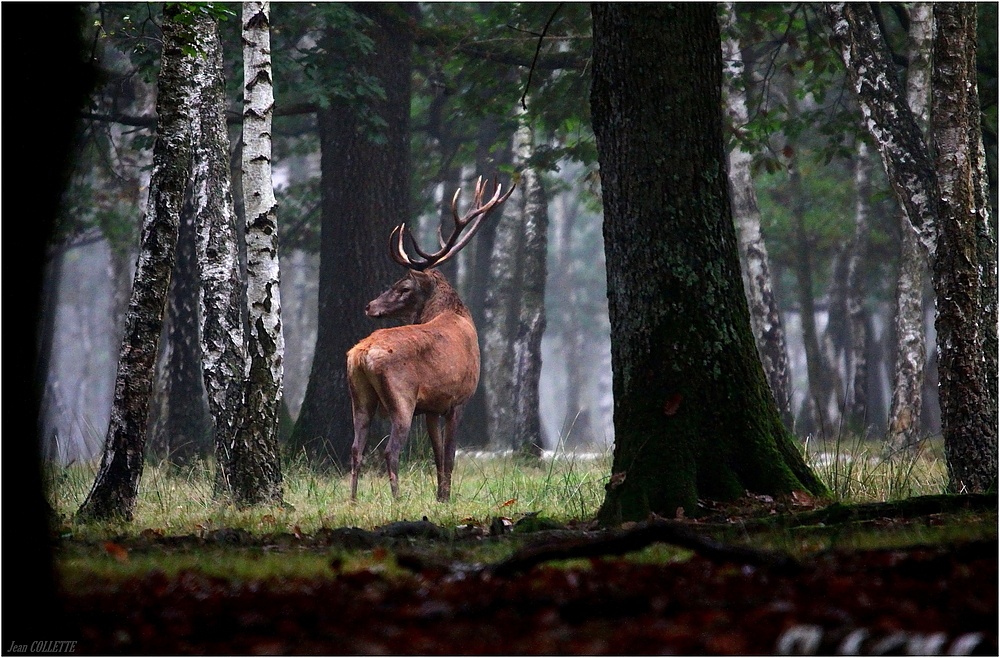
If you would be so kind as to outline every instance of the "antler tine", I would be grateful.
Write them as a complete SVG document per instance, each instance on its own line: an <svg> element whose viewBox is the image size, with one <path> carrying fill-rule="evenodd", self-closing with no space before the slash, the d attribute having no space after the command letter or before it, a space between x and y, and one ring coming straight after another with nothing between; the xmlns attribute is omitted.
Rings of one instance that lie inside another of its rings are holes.
<svg viewBox="0 0 1000 658"><path fill-rule="evenodd" d="M481 175L477 182L472 204L464 216L460 218L457 211L457 204L461 191L461 187L456 191L451 206L455 226L447 241L443 237L440 225L438 229L438 237L440 248L437 252L431 253L424 252L404 224L397 226L390 235L390 252L393 259L398 263L411 269L421 271L442 264L454 256L471 240L486 217L499 205L505 202L513 191L514 185L501 197L502 186L494 179L494 192L491 199L485 205L481 202L487 186ZM414 259L407 255L403 245L405 232L410 243L420 259Z"/></svg>
<svg viewBox="0 0 1000 658"><path fill-rule="evenodd" d="M431 254L427 253L422 250L414 237L412 232L408 229L405 229L406 235L409 239L409 243L417 254L426 261L430 261L434 258L435 254Z"/></svg>
<svg viewBox="0 0 1000 658"><path fill-rule="evenodd" d="M410 267L412 263L406 254L403 248L402 230L405 228L405 224L400 224L393 229L390 235L389 244L389 248L390 254L394 261L405 267Z"/></svg>
<svg viewBox="0 0 1000 658"><path fill-rule="evenodd" d="M485 205L481 205L481 197L486 188L486 184L482 182L481 176L477 187L477 198L475 199L474 210L469 212L463 219L463 227L472 221L472 226L462 233L459 240L454 240L458 235L453 235L449 242L452 246L436 261L435 265L439 265L447 261L461 250L474 236L485 218L499 205L503 204L513 192L515 184L501 197L502 186L494 179L494 193L489 201Z"/></svg>

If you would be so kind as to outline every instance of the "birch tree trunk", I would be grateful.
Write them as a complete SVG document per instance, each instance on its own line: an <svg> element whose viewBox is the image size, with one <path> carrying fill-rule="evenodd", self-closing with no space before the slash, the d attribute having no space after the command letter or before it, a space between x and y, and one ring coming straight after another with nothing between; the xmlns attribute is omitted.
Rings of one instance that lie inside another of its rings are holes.
<svg viewBox="0 0 1000 658"><path fill-rule="evenodd" d="M741 268L757 350L783 422L788 430L793 432L792 391L785 335L777 302L773 290L768 253L760 228L760 213L750 168L752 156L735 145L728 154L730 193L733 214L736 225ZM739 40L734 34L736 14L732 3L725 3L721 23L723 31L722 53L724 70L723 89L727 112L734 129L738 130L749 122L743 79L744 68Z"/></svg>
<svg viewBox="0 0 1000 658"><path fill-rule="evenodd" d="M939 393L951 490L957 492L984 491L997 484L997 378L996 251L985 194L986 184L980 126L980 107L976 83L977 7L970 3L936 3L931 124L940 202L939 248L931 268L936 282L938 312L935 325L938 334L939 356Z"/></svg>
<svg viewBox="0 0 1000 658"><path fill-rule="evenodd" d="M485 391L490 443L497 449L512 449L539 456L543 447L538 402L538 383L541 366L541 338L545 328L544 293L546 268L547 204L543 187L536 171L526 166L522 172L517 213L504 213L497 224L490 267L491 281L487 291L482 335L484 368L482 378ZM523 166L531 152L530 130L523 126L515 135L515 163Z"/></svg>
<svg viewBox="0 0 1000 658"><path fill-rule="evenodd" d="M157 114L157 137L154 149L154 167L150 183L147 211L144 221L115 384L114 400L100 468L93 487L78 511L80 517L93 519L132 518L142 471L151 388L176 244L181 208L190 170L192 114L198 92L191 76L197 55L184 55L183 48L190 40L190 30L176 19L183 9L169 5L164 11L161 67L158 79Z"/></svg>
<svg viewBox="0 0 1000 658"><path fill-rule="evenodd" d="M281 319L276 209L271 173L271 126L274 103L271 67L269 20L269 1L243 3L244 108L243 125L242 173L246 222L247 265L247 304L249 315L249 328L246 338L249 367L243 410L244 416L231 450L231 486L237 503L243 505L282 501L282 481L277 438L279 405L282 391L284 344Z"/></svg>
<svg viewBox="0 0 1000 658"><path fill-rule="evenodd" d="M976 186L985 187L979 158L981 140L975 70L976 7L971 4L935 4L935 34L931 140L938 158L932 160L897 80L890 56L868 4L825 4L827 16L861 106L868 129L879 148L891 184L928 254L937 305L936 323L939 361L939 397L951 489L955 491L982 491L995 484L997 471L996 327L996 251L984 195Z"/></svg>
<svg viewBox="0 0 1000 658"><path fill-rule="evenodd" d="M240 411L243 405L246 362L241 311L243 284L238 258L238 240L229 169L221 43L218 36L216 21L200 13L194 21L200 58L195 75L202 92L192 181L197 233L197 248L201 279L200 308L203 375L210 411L213 417L217 474L216 485L217 493L231 490L230 476L232 442L238 428Z"/></svg>
<svg viewBox="0 0 1000 658"><path fill-rule="evenodd" d="M888 423L888 445L893 451L914 450L919 439L923 384L926 361L926 339L924 326L923 293L926 264L914 231L904 210L900 217L900 229L901 241L896 296L895 330L896 342L895 369L890 413ZM922 132L926 132L929 119L930 81L932 70L931 56L933 32L932 3L916 3L909 9L909 62L907 70L907 92L908 104Z"/></svg>

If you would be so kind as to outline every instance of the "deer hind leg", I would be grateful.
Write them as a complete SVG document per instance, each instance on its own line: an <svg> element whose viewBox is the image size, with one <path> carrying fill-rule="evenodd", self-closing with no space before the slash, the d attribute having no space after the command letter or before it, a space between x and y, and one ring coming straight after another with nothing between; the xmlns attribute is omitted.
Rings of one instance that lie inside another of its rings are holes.
<svg viewBox="0 0 1000 658"><path fill-rule="evenodd" d="M439 501L447 500L444 487L445 481L445 447L441 439L441 434L439 422L440 417L438 414L426 413L426 420L427 430L432 445L437 473L437 480L438 484L437 497Z"/></svg>
<svg viewBox="0 0 1000 658"><path fill-rule="evenodd" d="M379 381L382 402L391 422L391 430L389 438L384 454L387 466L392 494L394 498L398 496L398 466L400 452L408 437L409 432L415 407L415 400L410 399L405 393L397 392L406 387L394 386L392 381L385 379Z"/></svg>
<svg viewBox="0 0 1000 658"><path fill-rule="evenodd" d="M349 377L349 383L352 405L354 432L354 438L351 451L351 492L350 497L351 501L356 501L357 484L369 427L378 407L379 399L376 391L365 378L355 376L352 372Z"/></svg>
<svg viewBox="0 0 1000 658"><path fill-rule="evenodd" d="M459 406L444 414L445 423L444 427L441 463L438 468L439 472L438 501L443 502L450 502L452 474L454 468L456 445L456 433L458 424L461 418L463 407Z"/></svg>
<svg viewBox="0 0 1000 658"><path fill-rule="evenodd" d="M392 426L388 443L384 453L387 466L392 496L398 499L398 468L400 452L407 439L412 421L412 408L410 409L399 409L390 412Z"/></svg>

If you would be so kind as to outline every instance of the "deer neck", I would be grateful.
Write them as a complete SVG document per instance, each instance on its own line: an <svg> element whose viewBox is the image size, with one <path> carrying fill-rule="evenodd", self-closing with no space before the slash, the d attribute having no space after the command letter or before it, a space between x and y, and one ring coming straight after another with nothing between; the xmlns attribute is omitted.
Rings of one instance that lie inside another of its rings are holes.
<svg viewBox="0 0 1000 658"><path fill-rule="evenodd" d="M419 324L426 323L442 313L451 312L471 319L471 314L462 302L458 294L442 275L432 270L437 276L437 284L415 321Z"/></svg>

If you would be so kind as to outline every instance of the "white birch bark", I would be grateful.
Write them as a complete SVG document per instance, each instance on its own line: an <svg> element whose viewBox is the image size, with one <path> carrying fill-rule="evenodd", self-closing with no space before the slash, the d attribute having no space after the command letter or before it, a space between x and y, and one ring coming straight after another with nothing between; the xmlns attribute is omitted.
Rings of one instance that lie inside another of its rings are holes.
<svg viewBox="0 0 1000 658"><path fill-rule="evenodd" d="M917 240L917 236L904 210L900 217L901 246L896 293L895 329L896 341L895 369L887 437L889 447L895 451L915 449L919 436L923 383L926 360L926 342L923 307L923 285L926 269L926 262ZM929 97L932 66L931 58L933 31L933 15L931 3L916 3L909 8L909 62L907 70L907 100L922 132L926 133L929 117Z"/></svg>
<svg viewBox="0 0 1000 658"><path fill-rule="evenodd" d="M751 172L752 156L735 145L728 154L731 206L736 225L741 268L757 349L773 395L784 424L791 431L793 427L792 390L784 330L773 289L767 248L760 229L760 213ZM724 3L720 21L723 32L722 51L724 72L723 79L723 92L727 112L734 129L738 130L749 122L745 91L741 83L744 69L739 40L734 35L736 15L732 3Z"/></svg>
<svg viewBox="0 0 1000 658"><path fill-rule="evenodd" d="M986 209L977 207L985 196L976 192L980 135L979 110L975 63L976 7L965 3L936 3L931 123L932 160L895 75L894 66L868 4L835 4L823 5L863 112L868 130L878 145L890 182L927 252L935 291L939 374L939 397L950 487L955 492L982 491L995 486L997 474L996 325L996 255L989 229L981 230Z"/></svg>
<svg viewBox="0 0 1000 658"><path fill-rule="evenodd" d="M274 102L271 63L269 20L270 4L266 2L244 2L242 11L244 70L244 91L242 177L246 220L248 333L246 339L249 367L245 398L245 417L241 427L238 449L244 453L239 461L241 484L235 484L237 499L245 503L280 501L282 494L277 442L278 413L282 390L284 340L281 323L280 281L277 238L276 201L273 190L271 170L271 127Z"/></svg>
<svg viewBox="0 0 1000 658"><path fill-rule="evenodd" d="M197 86L202 90L193 169L193 195L195 211L197 258L202 279L199 300L203 377L214 424L217 470L217 489L231 490L230 473L232 445L238 428L240 411L243 405L243 388L247 360L244 344L241 313L242 281L238 258L237 231L228 162L229 143L225 120L225 104L222 53L215 20L199 12L194 20L199 56L194 76Z"/></svg>
<svg viewBox="0 0 1000 658"><path fill-rule="evenodd" d="M865 124L879 151L890 182L914 229L921 244L932 259L937 246L938 232L936 217L936 181L927 148L913 114L906 105L897 102L903 97L894 65L888 56L873 48L873 44L882 44L882 36L876 20L859 20L857 14L867 8L843 3L830 3L823 6L857 96Z"/></svg>

